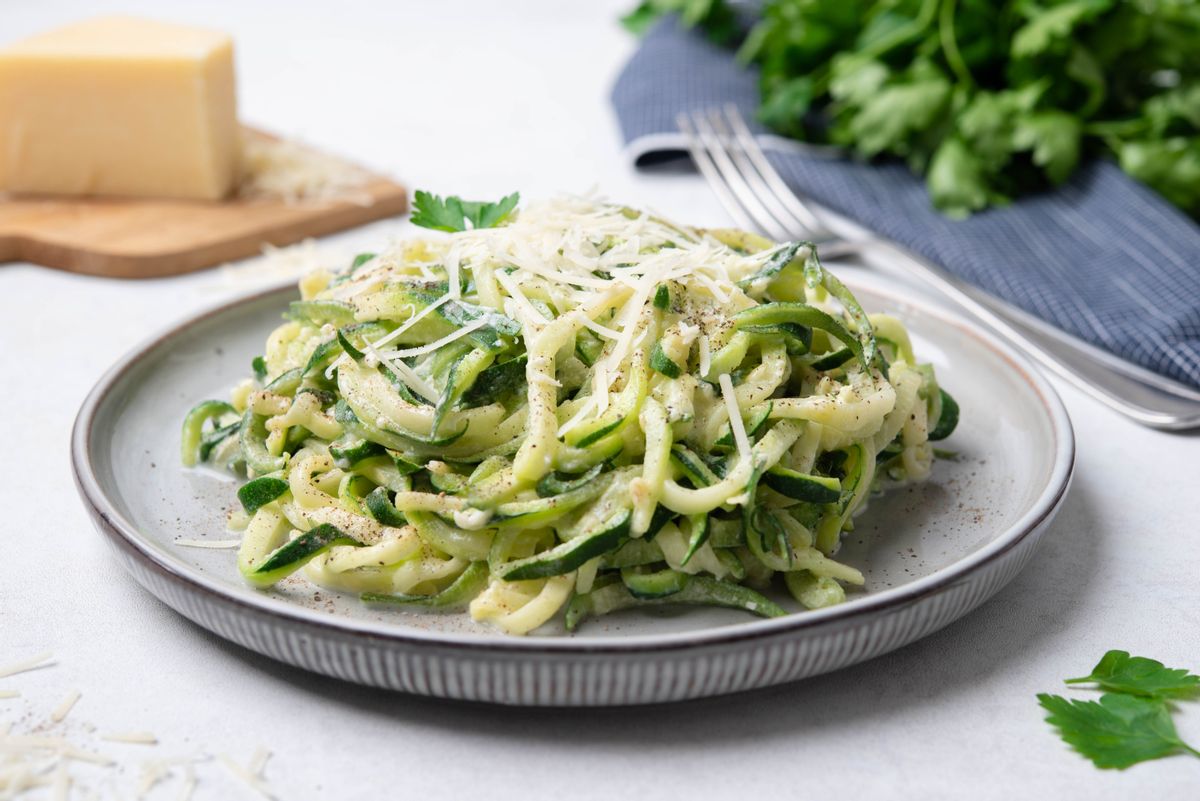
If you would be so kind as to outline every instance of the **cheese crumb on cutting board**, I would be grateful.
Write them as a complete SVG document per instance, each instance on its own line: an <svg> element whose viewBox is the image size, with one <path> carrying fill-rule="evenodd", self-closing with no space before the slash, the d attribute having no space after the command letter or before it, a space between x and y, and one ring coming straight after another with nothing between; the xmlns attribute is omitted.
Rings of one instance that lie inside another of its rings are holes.
<svg viewBox="0 0 1200 801"><path fill-rule="evenodd" d="M236 187L241 144L236 117L233 41L227 34L206 29L126 17L106 17L78 23L29 38L0 50L0 192L140 196L217 200L225 197Z"/></svg>

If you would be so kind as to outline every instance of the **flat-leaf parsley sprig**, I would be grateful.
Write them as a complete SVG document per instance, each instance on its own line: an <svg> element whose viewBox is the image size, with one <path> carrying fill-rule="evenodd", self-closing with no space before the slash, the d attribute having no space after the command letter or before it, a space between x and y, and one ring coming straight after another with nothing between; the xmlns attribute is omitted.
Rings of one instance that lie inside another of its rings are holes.
<svg viewBox="0 0 1200 801"><path fill-rule="evenodd" d="M1068 684L1088 683L1093 682L1108 691L1155 698L1194 697L1200 690L1200 677L1184 669L1172 669L1155 660L1142 657L1135 657L1124 651L1110 650L1100 661L1088 676L1064 680Z"/></svg>
<svg viewBox="0 0 1200 801"><path fill-rule="evenodd" d="M495 227L506 220L519 203L519 193L513 193L494 203L475 201L466 201L456 196L443 197L418 189L415 193L413 212L411 218L412 223L422 227L449 232L459 232L468 230Z"/></svg>
<svg viewBox="0 0 1200 801"><path fill-rule="evenodd" d="M1062 739L1100 768L1124 769L1141 762L1185 752L1200 757L1200 752L1179 737L1172 719L1170 701L1195 696L1200 688L1200 677L1181 669L1168 668L1156 660L1131 656L1128 652L1113 650L1105 654L1090 675L1066 680L1070 684L1094 682L1106 691L1097 701L1069 700L1061 696L1042 693L1037 696L1040 705L1049 713L1046 720L1058 729Z"/></svg>

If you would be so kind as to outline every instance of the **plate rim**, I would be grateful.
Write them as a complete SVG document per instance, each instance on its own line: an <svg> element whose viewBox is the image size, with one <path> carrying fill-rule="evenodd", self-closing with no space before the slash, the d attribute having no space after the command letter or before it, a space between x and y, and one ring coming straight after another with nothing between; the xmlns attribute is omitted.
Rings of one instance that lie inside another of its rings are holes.
<svg viewBox="0 0 1200 801"><path fill-rule="evenodd" d="M518 656L539 654L569 656L653 653L725 646L748 641L797 635L808 631L854 624L937 595L988 566L1036 532L1056 513L1072 483L1077 448L1070 418L1055 388L1028 360L986 328L907 290L885 285L896 280L873 274L854 274L845 280L852 290L857 284L952 326L1001 358L1021 377L1041 403L1055 440L1052 470L1046 484L1024 515L980 549L918 580L825 609L693 631L611 637L508 637L468 633L381 629L378 624L305 608L264 594L232 591L201 573L183 569L164 558L155 545L118 511L98 482L91 445L96 416L122 379L145 359L173 339L216 316L296 290L294 279L216 302L153 333L122 355L97 381L79 408L71 433L71 466L76 488L101 530L114 544L187 591L283 625L303 625L335 635L381 640L397 647L433 648Z"/></svg>

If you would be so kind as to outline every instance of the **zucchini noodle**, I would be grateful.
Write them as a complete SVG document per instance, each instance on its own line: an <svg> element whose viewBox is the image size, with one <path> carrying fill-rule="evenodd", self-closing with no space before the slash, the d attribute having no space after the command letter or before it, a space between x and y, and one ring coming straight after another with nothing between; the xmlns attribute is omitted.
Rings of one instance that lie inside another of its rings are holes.
<svg viewBox="0 0 1200 801"><path fill-rule="evenodd" d="M525 208L500 226L429 236L358 257L347 271L311 274L253 366L257 377L234 388L231 402L203 401L184 420L181 457L188 467L202 461L246 474L233 522L244 532L237 565L248 582L266 588L295 574L324 587L359 594L366 603L460 610L509 634L528 634L560 615L569 631L588 618L623 609L670 604L723 606L770 618L788 612L773 598L789 592L798 611L837 604L865 580L857 569L834 559L842 538L873 492L929 477L934 441L950 434L958 417L957 403L938 386L932 366L916 363L908 333L896 317L866 314L846 288L822 266L809 242L776 244L742 231L689 229L635 210L588 199L567 198Z"/></svg>

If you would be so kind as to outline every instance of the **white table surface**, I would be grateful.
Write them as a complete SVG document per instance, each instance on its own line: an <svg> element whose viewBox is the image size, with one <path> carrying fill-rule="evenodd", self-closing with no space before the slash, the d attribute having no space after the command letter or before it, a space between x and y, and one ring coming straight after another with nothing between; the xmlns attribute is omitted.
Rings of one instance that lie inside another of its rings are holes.
<svg viewBox="0 0 1200 801"><path fill-rule="evenodd" d="M279 799L414 798L751 798L1195 798L1200 792L1200 761L1180 756L1120 772L1100 771L1067 749L1043 721L1034 693L1067 691L1060 679L1085 673L1108 648L1122 648L1176 665L1200 669L1198 439L1144 430L1058 384L1079 437L1075 486L1033 564L986 606L921 642L862 665L790 686L670 707L577 711L490 708L373 691L291 669L224 642L177 615L128 579L94 531L73 489L68 457L69 428L87 390L113 360L154 331L194 311L280 277L249 263L179 278L133 283L78 277L30 265L0 265L0 375L2 554L0 558L0 665L52 650L54 666L0 681L22 696L0 702L0 727L65 733L120 760L119 770L78 769L77 798L86 784L103 797L128 798L146 760L197 753L228 754L245 763L259 745L272 751L265 778ZM518 189L527 197L591 189L701 225L729 222L698 176L637 174L622 160L616 124L607 100L611 83L634 44L615 21L630 2L214 2L210 0L108 3L73 1L0 4L0 43L96 12L97 7L227 28L237 39L241 112L247 122L308 140L435 191L483 198ZM212 761L197 765L197 799L257 798ZM326 239L318 247L339 255L407 230L394 220ZM135 729L157 734L156 747L99 742L99 734ZM48 714L72 688L84 694L65 723L47 727ZM1184 738L1200 744L1200 712L1188 707L1177 717ZM182 778L178 772L148 797L175 798Z"/></svg>

